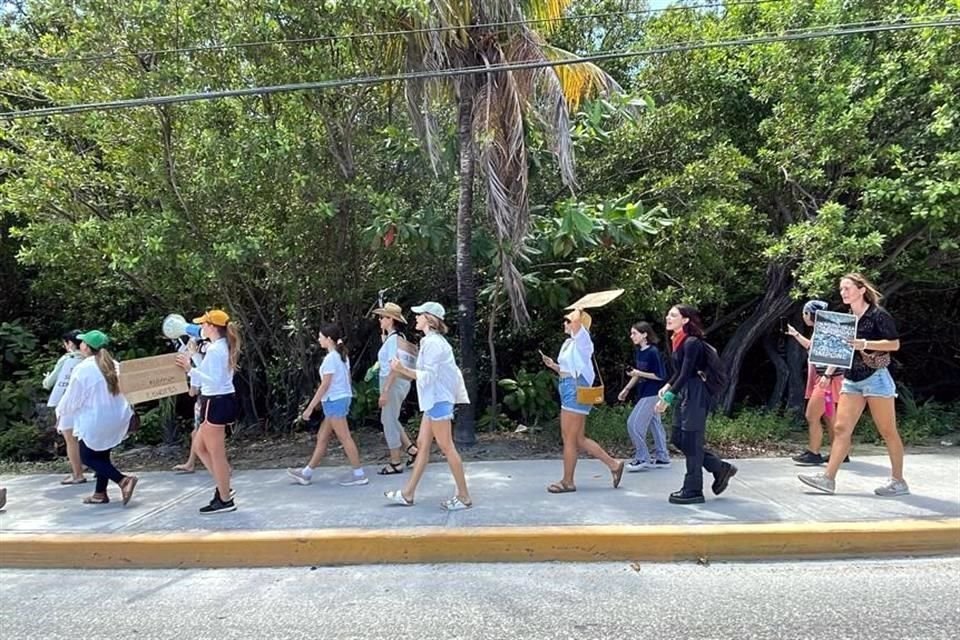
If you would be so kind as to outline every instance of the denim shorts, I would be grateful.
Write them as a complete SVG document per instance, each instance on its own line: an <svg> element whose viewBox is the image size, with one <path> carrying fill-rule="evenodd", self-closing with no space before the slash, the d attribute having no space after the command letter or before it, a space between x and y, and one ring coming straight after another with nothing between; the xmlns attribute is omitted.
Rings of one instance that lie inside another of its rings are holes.
<svg viewBox="0 0 960 640"><path fill-rule="evenodd" d="M561 402L561 406L562 410L586 416L591 412L592 406L582 404L577 401L577 386L589 386L583 376L578 377L580 378L567 377L559 379L558 386Z"/></svg>
<svg viewBox="0 0 960 640"><path fill-rule="evenodd" d="M432 407L425 411L425 413L431 420L436 421L452 420L454 416L454 404L451 402L437 402Z"/></svg>
<svg viewBox="0 0 960 640"><path fill-rule="evenodd" d="M855 382L845 378L843 379L841 394L856 395L867 397L886 397L897 398L896 386L887 368L884 367L877 370L864 380Z"/></svg>
<svg viewBox="0 0 960 640"><path fill-rule="evenodd" d="M345 397L332 400L322 401L323 412L326 418L345 418L348 416L352 401L352 397Z"/></svg>

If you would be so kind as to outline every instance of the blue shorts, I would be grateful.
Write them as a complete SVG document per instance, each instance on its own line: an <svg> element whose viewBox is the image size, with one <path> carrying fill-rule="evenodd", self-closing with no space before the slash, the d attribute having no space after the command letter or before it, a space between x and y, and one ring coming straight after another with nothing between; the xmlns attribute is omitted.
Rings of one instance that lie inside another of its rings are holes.
<svg viewBox="0 0 960 640"><path fill-rule="evenodd" d="M431 420L435 421L452 420L454 415L454 404L451 402L437 402L429 409L424 412Z"/></svg>
<svg viewBox="0 0 960 640"><path fill-rule="evenodd" d="M323 401L322 405L325 418L345 418L348 416L352 401L352 397L344 397L339 399Z"/></svg>
<svg viewBox="0 0 960 640"><path fill-rule="evenodd" d="M592 406L582 404L577 401L577 386L589 386L584 377L581 376L576 379L572 377L560 378L558 384L562 410L586 416L591 412Z"/></svg>
<svg viewBox="0 0 960 640"><path fill-rule="evenodd" d="M861 381L852 381L847 378L843 379L841 394L856 395L867 397L884 397L897 398L896 386L887 368L885 367L877 370L867 378Z"/></svg>

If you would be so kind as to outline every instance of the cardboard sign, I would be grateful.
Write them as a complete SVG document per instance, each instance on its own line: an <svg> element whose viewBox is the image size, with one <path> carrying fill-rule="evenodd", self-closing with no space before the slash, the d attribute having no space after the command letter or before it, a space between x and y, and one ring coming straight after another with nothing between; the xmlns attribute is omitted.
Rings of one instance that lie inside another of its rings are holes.
<svg viewBox="0 0 960 640"><path fill-rule="evenodd" d="M121 391L131 405L180 394L189 391L185 371L176 365L177 353L124 361L119 363L119 379Z"/></svg>
<svg viewBox="0 0 960 640"><path fill-rule="evenodd" d="M397 357L403 366L411 369L415 369L418 355L418 348L412 343L402 337L398 336L397 342L398 348L397 353ZM405 375L398 374L405 379L412 379Z"/></svg>
<svg viewBox="0 0 960 640"><path fill-rule="evenodd" d="M586 294L574 303L566 307L567 310L578 309L598 308L610 303L624 293L624 289L610 290Z"/></svg>
<svg viewBox="0 0 960 640"><path fill-rule="evenodd" d="M815 314L814 329L809 352L809 362L817 366L830 366L847 369L851 367L854 354L854 347L848 342L856 337L857 320L856 315L819 310Z"/></svg>

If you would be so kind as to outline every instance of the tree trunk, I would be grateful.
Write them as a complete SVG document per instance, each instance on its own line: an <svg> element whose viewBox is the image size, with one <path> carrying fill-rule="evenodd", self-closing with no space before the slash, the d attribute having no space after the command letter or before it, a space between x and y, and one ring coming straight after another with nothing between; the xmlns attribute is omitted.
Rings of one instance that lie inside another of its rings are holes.
<svg viewBox="0 0 960 640"><path fill-rule="evenodd" d="M472 119L474 88L471 80L463 79L460 89L458 123L459 169L459 194L456 237L456 271L458 295L458 329L460 345L460 363L471 404L459 406L453 438L457 444L470 445L475 444L475 406L477 395L475 337L476 313L476 288L471 254L473 211L473 193L475 169L475 154L472 131Z"/></svg>
<svg viewBox="0 0 960 640"><path fill-rule="evenodd" d="M743 362L748 351L779 317L786 314L792 304L789 294L792 281L791 270L793 265L788 264L770 264L767 269L765 293L751 315L739 327L723 349L722 359L727 368L730 382L720 399L719 405L725 414L731 413Z"/></svg>
<svg viewBox="0 0 960 640"><path fill-rule="evenodd" d="M806 386L807 352L796 340L790 339L787 343L787 361L789 368L789 384L787 402L787 407L791 412L803 416L805 409L805 401L804 397Z"/></svg>
<svg viewBox="0 0 960 640"><path fill-rule="evenodd" d="M770 411L775 411L779 409L783 403L787 389L790 372L789 367L778 342L779 337L776 333L768 332L763 338L763 347L768 357L775 368L776 376L774 387L767 401L767 409Z"/></svg>
<svg viewBox="0 0 960 640"><path fill-rule="evenodd" d="M496 283L488 321L487 341L490 359L490 406L489 411L491 418L491 426L496 430L499 412L498 401L498 385L497 362L495 339L495 324L499 303L500 289Z"/></svg>

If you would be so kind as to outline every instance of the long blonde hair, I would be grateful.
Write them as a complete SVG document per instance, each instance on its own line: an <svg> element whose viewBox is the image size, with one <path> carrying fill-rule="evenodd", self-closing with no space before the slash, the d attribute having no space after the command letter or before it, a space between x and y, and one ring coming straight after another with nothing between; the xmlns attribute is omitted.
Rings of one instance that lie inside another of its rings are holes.
<svg viewBox="0 0 960 640"><path fill-rule="evenodd" d="M229 351L229 357L230 367L232 371L236 371L239 367L239 360L242 349L242 340L236 322L228 321L225 330Z"/></svg>
<svg viewBox="0 0 960 640"><path fill-rule="evenodd" d="M102 348L98 350L95 350L93 355L98 368L105 379L109 393L114 396L120 394L119 380L116 362L108 350Z"/></svg>
<svg viewBox="0 0 960 640"><path fill-rule="evenodd" d="M859 288L865 289L864 298L868 304L875 306L879 306L879 302L883 297L879 291L866 277L861 274L856 272L845 274L842 279L847 279L853 282Z"/></svg>

